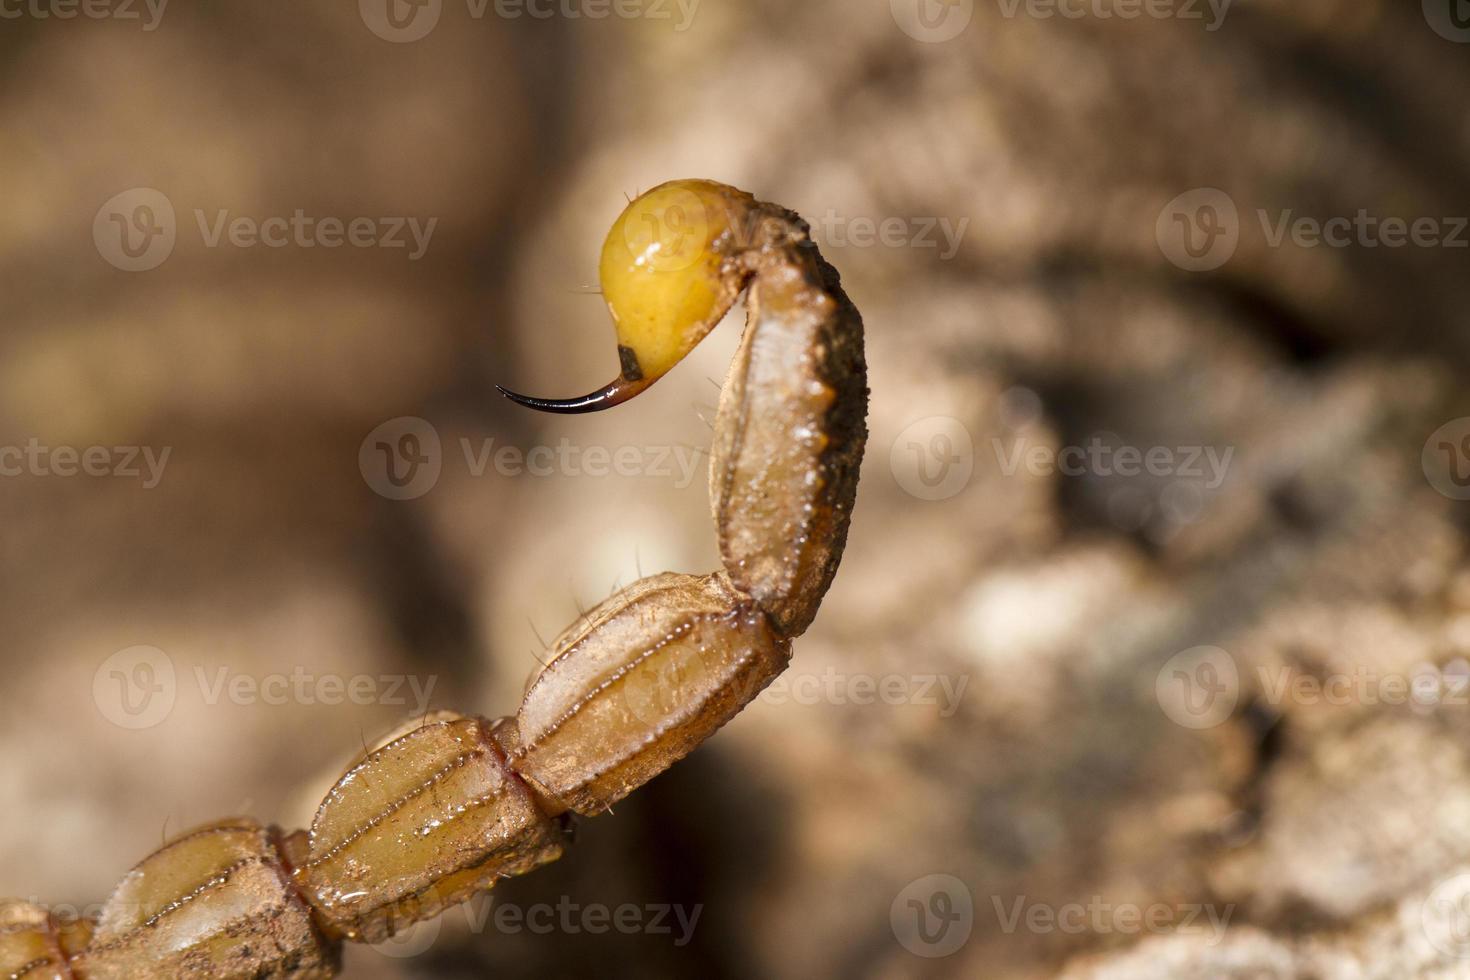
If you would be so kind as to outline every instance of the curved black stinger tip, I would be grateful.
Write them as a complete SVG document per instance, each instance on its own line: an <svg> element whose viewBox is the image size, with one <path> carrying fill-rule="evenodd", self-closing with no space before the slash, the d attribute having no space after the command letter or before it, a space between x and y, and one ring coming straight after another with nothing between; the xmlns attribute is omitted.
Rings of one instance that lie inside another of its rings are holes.
<svg viewBox="0 0 1470 980"><path fill-rule="evenodd" d="M603 388L585 395L568 399L545 399L519 394L497 384L496 388L503 395L515 403L539 411L557 414L582 414L605 410L627 401L648 387L650 382L642 380L632 382L620 377Z"/></svg>

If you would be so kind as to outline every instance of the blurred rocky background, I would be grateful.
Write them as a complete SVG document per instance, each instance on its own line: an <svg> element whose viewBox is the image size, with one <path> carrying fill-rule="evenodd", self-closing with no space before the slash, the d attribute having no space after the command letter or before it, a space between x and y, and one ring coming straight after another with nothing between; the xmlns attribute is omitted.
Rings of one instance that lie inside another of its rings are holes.
<svg viewBox="0 0 1470 980"><path fill-rule="evenodd" d="M599 243L627 196L674 176L718 178L803 212L867 320L872 434L846 563L786 679L686 762L581 831L564 860L382 948L349 950L348 976L1331 978L1470 977L1470 390L1468 11L1460 0L1061 0L584 0L244 3L17 0L0 4L0 297L1 892L86 911L167 834L236 811L302 827L346 758L405 715L440 708L508 715L550 635L640 572L716 568L701 455L741 313L651 393L612 414L564 420L514 410L491 385L561 396L598 387L616 370L609 325L594 283ZM427 468L417 486L387 482L376 444L411 447Z"/></svg>

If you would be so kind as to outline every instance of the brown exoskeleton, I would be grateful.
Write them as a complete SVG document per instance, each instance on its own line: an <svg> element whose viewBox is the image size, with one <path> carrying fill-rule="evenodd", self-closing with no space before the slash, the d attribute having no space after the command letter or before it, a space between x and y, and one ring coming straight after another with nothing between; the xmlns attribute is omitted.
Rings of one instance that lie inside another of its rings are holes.
<svg viewBox="0 0 1470 980"><path fill-rule="evenodd" d="M845 543L866 433L866 382L861 319L795 214L708 180L663 184L634 200L615 223L604 245L599 273L617 331L621 372L610 385L585 397L552 401L505 393L520 404L557 413L608 408L645 390L687 354L748 288L749 322L720 399L710 469L712 506L724 569L704 576L662 573L632 584L582 617L557 638L548 665L533 679L515 716L494 721L444 712L412 721L358 757L325 798L310 829L289 834L242 817L179 834L123 877L96 921L59 925L44 909L21 901L0 902L0 978L315 978L335 975L342 939L371 942L562 854L562 814L597 815L685 755L732 717L788 664L791 641L810 625L835 572Z"/></svg>

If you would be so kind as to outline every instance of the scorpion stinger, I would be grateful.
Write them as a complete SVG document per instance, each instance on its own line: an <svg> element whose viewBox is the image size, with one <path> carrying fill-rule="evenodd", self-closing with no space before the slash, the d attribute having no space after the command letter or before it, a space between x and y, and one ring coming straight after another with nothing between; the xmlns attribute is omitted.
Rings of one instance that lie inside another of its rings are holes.
<svg viewBox="0 0 1470 980"><path fill-rule="evenodd" d="M0 976L73 980L152 978L315 980L336 975L342 941L374 942L562 855L569 813L595 816L672 765L736 715L788 664L793 640L812 622L843 554L865 442L867 394L861 319L796 214L709 181L677 181L653 189L628 205L604 244L600 272L617 335L622 374L599 392L563 401L504 394L529 407L556 412L593 411L626 401L662 377L712 329L748 285L749 321L720 397L711 450L710 492L723 569L704 575L661 573L638 580L580 617L557 639L514 716L494 720L440 710L410 720L355 758L322 802L309 830L289 832L244 817L220 821L174 836L124 877L95 919L62 922L31 901L0 901Z"/></svg>
<svg viewBox="0 0 1470 980"><path fill-rule="evenodd" d="M547 399L521 395L497 385L503 395L523 406L552 413L573 414L609 409L641 393L675 366L723 318L755 272L746 258L754 249L766 215L787 213L761 204L750 195L711 181L684 180L666 183L632 200L614 223L603 244L599 266L601 289L616 328L620 374L613 382L590 394L568 399ZM782 237L786 230L775 224L766 227L767 234Z"/></svg>
<svg viewBox="0 0 1470 980"><path fill-rule="evenodd" d="M496 389L509 400L528 408L554 414L581 414L604 410L626 402L647 388L650 383L630 383L620 378L601 389L583 396L567 399L544 399L517 393L497 384Z"/></svg>

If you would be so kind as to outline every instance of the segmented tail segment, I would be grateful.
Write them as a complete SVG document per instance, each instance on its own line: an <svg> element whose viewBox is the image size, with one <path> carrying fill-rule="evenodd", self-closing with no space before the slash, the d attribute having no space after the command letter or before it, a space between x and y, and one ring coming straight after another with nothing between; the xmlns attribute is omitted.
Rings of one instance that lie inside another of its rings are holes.
<svg viewBox="0 0 1470 980"><path fill-rule="evenodd" d="M519 404L560 414L604 410L641 393L676 366L748 290L748 324L720 398L710 466L711 503L724 569L704 576L664 573L635 582L582 617L561 634L514 716L496 721L444 712L412 720L354 759L323 802L309 831L288 833L241 818L190 830L165 844L124 877L95 921L60 923L44 909L27 902L0 902L0 975L28 980L118 978L323 978L337 973L341 941L375 942L490 887L500 878L526 872L561 856L569 814L597 815L675 763L732 718L787 666L793 640L809 627L835 574L846 541L866 435L867 390L861 318L796 214L722 184L691 180L663 184L632 201L609 232L599 265L603 289L616 329L619 373L611 383L587 395L559 400L504 393Z"/></svg>

